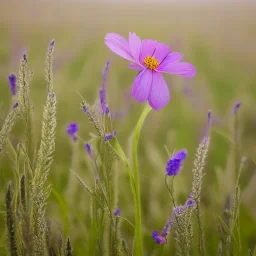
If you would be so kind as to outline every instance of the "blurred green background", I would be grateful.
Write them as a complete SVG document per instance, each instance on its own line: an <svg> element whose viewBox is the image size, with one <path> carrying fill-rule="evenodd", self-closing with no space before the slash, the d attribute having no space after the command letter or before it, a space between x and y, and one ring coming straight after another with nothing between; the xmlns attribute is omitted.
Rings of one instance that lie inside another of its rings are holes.
<svg viewBox="0 0 256 256"><path fill-rule="evenodd" d="M175 182L175 192L178 204L184 204L191 187L191 172L194 154L205 129L207 112L211 108L213 115L211 143L202 194L202 207L208 255L216 255L219 240L218 227L218 215L222 215L226 197L232 189L232 174L234 170L232 162L233 104L238 101L243 102L239 113L241 154L247 156L247 162L241 178L242 191L241 224L243 255L256 244L256 173L253 158L256 154L256 138L255 134L256 120L256 29L256 5L241 1L233 2L216 2L176 1L169 3L139 1L131 3L124 1L113 3L106 1L26 1L2 0L0 4L0 104L1 124L11 105L11 96L8 83L8 76L11 72L18 73L19 60L25 50L29 50L29 68L33 69L35 74L31 86L31 93L34 109L35 140L39 141L43 106L46 96L46 84L44 80L44 68L45 54L50 40L54 38L56 43L54 58L54 85L58 102L58 114L57 141L54 165L51 171L50 181L54 189L50 199L47 212L56 233L61 232L70 237L74 248L74 255L83 255L88 246L90 219L90 196L83 191L69 172L71 167L83 177L87 184L93 184L91 168L82 144L73 145L65 132L66 125L73 120L80 124L80 136L86 140L90 139L89 132L94 131L79 107L81 99L77 92L90 102L94 102L101 84L102 71L107 60L112 59L107 83L108 99L111 110L117 117L114 121L117 136L124 148L129 152L129 138L143 106L129 97L129 90L136 75L135 71L127 68L128 62L111 53L104 44L105 33L118 32L127 38L129 31L134 32L142 38L152 38L170 45L173 51L178 51L184 54L184 60L193 63L197 69L197 76L191 79L187 79L165 75L171 91L171 100L168 106L159 112L151 112L143 129L139 149L139 156L143 209L143 224L145 255L159 255L159 246L154 243L151 237L152 229L162 229L172 209L171 202L164 184L165 165L168 158L164 146L165 144L171 152L175 149L187 148L189 153L184 168ZM3 246L5 242L4 211L4 195L7 183L12 178L11 161L7 155L0 162L0 255L5 255ZM116 167L119 185L118 204L122 211L122 215L133 222L133 208L128 179L122 164L118 163ZM122 233L132 246L132 228L122 221L121 227ZM17 126L10 137L15 145L19 140L19 130ZM174 248L168 243L165 249L166 255L172 255Z"/></svg>

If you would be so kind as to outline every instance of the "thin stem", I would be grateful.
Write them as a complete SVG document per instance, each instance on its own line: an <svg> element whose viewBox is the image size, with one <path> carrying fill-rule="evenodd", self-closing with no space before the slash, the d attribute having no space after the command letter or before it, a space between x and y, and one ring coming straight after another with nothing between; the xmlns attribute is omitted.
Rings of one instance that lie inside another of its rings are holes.
<svg viewBox="0 0 256 256"><path fill-rule="evenodd" d="M165 175L165 183L168 190L170 194L172 202L174 207L176 207L175 201L173 193L173 186L174 176L172 180L171 189L169 186L167 180L167 175Z"/></svg>
<svg viewBox="0 0 256 256"><path fill-rule="evenodd" d="M148 114L151 110L151 108L147 105L140 117L136 126L134 133L132 145L132 161L133 171L135 190L135 196L134 200L135 204L135 251L134 255L142 256L143 254L143 249L142 232L141 207L140 188L139 171L138 164L137 151L140 134L143 124Z"/></svg>

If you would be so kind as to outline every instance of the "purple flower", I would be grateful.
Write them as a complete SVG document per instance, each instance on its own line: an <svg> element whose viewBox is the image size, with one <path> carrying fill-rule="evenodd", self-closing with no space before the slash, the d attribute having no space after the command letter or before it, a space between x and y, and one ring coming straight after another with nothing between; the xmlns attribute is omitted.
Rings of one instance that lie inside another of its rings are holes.
<svg viewBox="0 0 256 256"><path fill-rule="evenodd" d="M105 113L108 114L107 111L109 112L109 110L108 106L106 102L106 81L109 68L110 62L110 60L108 60L106 64L105 68L103 72L102 85L101 89L99 93L101 108L102 113L105 114Z"/></svg>
<svg viewBox="0 0 256 256"><path fill-rule="evenodd" d="M113 214L115 216L120 216L121 211L119 207L117 207Z"/></svg>
<svg viewBox="0 0 256 256"><path fill-rule="evenodd" d="M186 207L191 207L195 206L195 200L194 202L193 198L189 198L186 202L186 204L185 202Z"/></svg>
<svg viewBox="0 0 256 256"><path fill-rule="evenodd" d="M10 76L9 74L9 83L11 92L13 96L15 96L17 92L17 89L16 78L15 74L11 74Z"/></svg>
<svg viewBox="0 0 256 256"><path fill-rule="evenodd" d="M82 106L82 110L87 116L88 112L88 108L86 106Z"/></svg>
<svg viewBox="0 0 256 256"><path fill-rule="evenodd" d="M115 137L116 133L115 129L113 132L114 133L106 134L105 137L105 141L107 141Z"/></svg>
<svg viewBox="0 0 256 256"><path fill-rule="evenodd" d="M106 103L106 108L105 113L108 115L110 115L110 110L107 104Z"/></svg>
<svg viewBox="0 0 256 256"><path fill-rule="evenodd" d="M90 158L92 158L92 152L91 147L89 143L86 143L84 144Z"/></svg>
<svg viewBox="0 0 256 256"><path fill-rule="evenodd" d="M166 237L170 231L171 228L175 219L175 217L181 216L186 209L195 205L195 201L190 197L189 198L186 202L185 205L178 206L173 208L173 211L166 224L160 234L156 231L157 230L153 231L152 236L156 243L160 244L164 244L167 242Z"/></svg>
<svg viewBox="0 0 256 256"><path fill-rule="evenodd" d="M19 104L17 103L15 103L12 108L15 109L17 108Z"/></svg>
<svg viewBox="0 0 256 256"><path fill-rule="evenodd" d="M236 115L241 105L241 102L238 102L234 105L233 110L234 114Z"/></svg>
<svg viewBox="0 0 256 256"><path fill-rule="evenodd" d="M52 47L55 45L55 41L56 40L52 39L49 46Z"/></svg>
<svg viewBox="0 0 256 256"><path fill-rule="evenodd" d="M72 122L67 126L66 130L67 134L71 136L74 142L75 140L76 142L77 138L76 134L79 129L79 127L77 123L73 122Z"/></svg>
<svg viewBox="0 0 256 256"><path fill-rule="evenodd" d="M166 244L167 241L165 237L160 235L158 232L158 230L157 232L156 230L152 232L152 237L155 241L157 244Z"/></svg>
<svg viewBox="0 0 256 256"><path fill-rule="evenodd" d="M175 153L175 155L169 158L169 159L166 166L166 175L170 176L174 176L177 175L181 168L182 164L185 159L187 155L187 150L185 149L183 149Z"/></svg>
<svg viewBox="0 0 256 256"><path fill-rule="evenodd" d="M140 102L148 101L151 107L156 110L160 110L167 105L170 99L170 95L168 87L161 73L166 73L173 74L184 77L193 77L196 73L196 69L192 64L185 62L179 62L184 57L179 52L172 52L167 44L159 43L157 41L148 39L142 40L134 33L129 33L129 40L127 40L119 34L113 33L108 33L105 38L105 43L109 49L118 55L132 62L129 66L131 68L139 71L132 88L132 94L135 99Z"/></svg>

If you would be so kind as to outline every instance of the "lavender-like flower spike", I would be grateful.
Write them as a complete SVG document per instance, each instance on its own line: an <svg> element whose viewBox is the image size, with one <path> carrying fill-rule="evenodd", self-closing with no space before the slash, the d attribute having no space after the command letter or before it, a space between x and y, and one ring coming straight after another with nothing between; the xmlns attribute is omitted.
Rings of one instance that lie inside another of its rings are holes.
<svg viewBox="0 0 256 256"><path fill-rule="evenodd" d="M190 207L194 207L195 206L195 202L190 196L189 198L184 205L178 206L173 208L173 211L166 224L160 234L159 233L159 232L155 230L152 234L152 238L154 239L157 244L164 244L167 242L166 237L170 231L170 230L173 225L176 218L183 215L184 211Z"/></svg>
<svg viewBox="0 0 256 256"><path fill-rule="evenodd" d="M165 237L166 236L167 236L173 224L174 216L174 214L172 213L163 229L161 233L161 235Z"/></svg>
<svg viewBox="0 0 256 256"><path fill-rule="evenodd" d="M105 137L105 141L107 141L114 138L116 134L116 132L114 129L113 133L109 134L106 134Z"/></svg>
<svg viewBox="0 0 256 256"><path fill-rule="evenodd" d="M113 214L115 216L120 216L121 212L120 208L118 207L117 207Z"/></svg>
<svg viewBox="0 0 256 256"><path fill-rule="evenodd" d="M110 64L110 60L108 60L106 64L105 68L103 72L102 87L103 90L107 89L106 88L106 81L109 68Z"/></svg>
<svg viewBox="0 0 256 256"><path fill-rule="evenodd" d="M91 147L89 143L85 143L85 147L87 151L90 158L92 158L92 152Z"/></svg>
<svg viewBox="0 0 256 256"><path fill-rule="evenodd" d="M77 123L73 122L71 122L67 127L66 131L68 135L72 137L73 141L76 141L77 139L77 138L76 134L79 129L79 127Z"/></svg>
<svg viewBox="0 0 256 256"><path fill-rule="evenodd" d="M185 149L183 149L175 153L175 155L169 158L169 159L166 166L166 175L170 176L174 176L178 174L182 166L182 164L185 159L187 155L187 150Z"/></svg>
<svg viewBox="0 0 256 256"><path fill-rule="evenodd" d="M15 96L17 92L17 89L16 78L15 74L11 74L10 76L9 74L9 83L11 92L13 96Z"/></svg>
<svg viewBox="0 0 256 256"><path fill-rule="evenodd" d="M108 109L108 113L109 111L106 101L106 81L109 68L110 62L110 60L108 60L106 64L105 68L103 72L102 85L102 87L99 93L101 108L103 114L105 114Z"/></svg>
<svg viewBox="0 0 256 256"><path fill-rule="evenodd" d="M241 105L241 102L238 102L234 105L233 110L234 114L236 115Z"/></svg>

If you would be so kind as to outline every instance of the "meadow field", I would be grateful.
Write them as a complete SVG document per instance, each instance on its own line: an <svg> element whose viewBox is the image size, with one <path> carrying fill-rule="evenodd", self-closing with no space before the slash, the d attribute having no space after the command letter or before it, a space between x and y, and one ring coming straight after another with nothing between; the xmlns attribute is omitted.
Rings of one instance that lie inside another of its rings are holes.
<svg viewBox="0 0 256 256"><path fill-rule="evenodd" d="M152 237L152 230L162 230L173 209L173 203L165 183L166 164L171 153L186 148L188 154L181 171L174 180L173 188L176 205L183 205L189 196L193 180L192 170L197 148L204 138L207 127L207 112L211 110L210 144L205 166L200 205L202 228L204 232L204 253L198 249L199 232L196 217L192 215L193 241L189 255L256 255L256 122L256 3L234 2L179 3L164 4L141 1L137 3L117 3L78 1L28 1L2 0L0 4L0 130L13 105L18 100L10 93L8 77L11 73L18 75L23 54L28 50L27 67L34 72L30 85L30 132L27 137L22 120L18 118L12 130L8 134L8 142L0 156L0 255L72 255L67 253L31 254L8 254L9 242L6 220L6 191L11 180L14 193L19 186L16 178L17 162L13 152L28 140L31 146L28 156L37 164L36 156L40 145L43 111L47 96L47 83L45 79L45 59L50 40L55 39L55 49L53 55L53 90L56 96L56 113L55 152L46 185L51 184L52 188L46 204L45 223L51 225L49 244L58 244L61 236L64 245L69 237L73 255L140 255L133 251L135 215L134 201L126 165L119 156L111 160L110 176L111 196L110 208L114 212L117 206L121 209L116 235L127 244L129 251L113 249L104 243L101 250L97 238L97 232L102 232L102 242L109 231L109 226L103 225L103 231L99 231L98 212L94 212L92 196L80 184L73 171L91 188L97 187L94 177L96 167L104 162L104 153L99 153L99 162L92 160L85 149L84 142L90 142L95 156L101 146L97 133L80 106L83 98L92 105L98 97L102 84L102 74L108 59L110 63L106 85L107 101L112 116L111 129L116 131L116 136L130 163L133 159L132 150L134 128L146 104L138 103L131 95L131 87L138 72L128 68L128 62L110 51L103 41L107 33L116 32L127 38L130 31L143 38L151 38L169 45L172 52L181 52L184 56L183 60L196 66L197 74L192 79L165 74L165 79L170 89L171 99L168 105L159 111L152 110L148 115L142 128L138 145L138 163L139 167L143 250L143 255L178 255L177 232L171 230L164 245L155 243ZM239 209L239 226L234 233L233 252L220 248L222 231L229 226L229 216L232 212L238 170L241 162L243 166L239 182L240 196L238 201ZM74 142L65 130L71 121L79 124L78 139ZM20 161L20 175L28 170L25 152ZM241 102L240 108L234 114L234 105ZM14 215L18 220L21 213L17 211ZM27 181L28 190L31 184Z"/></svg>

